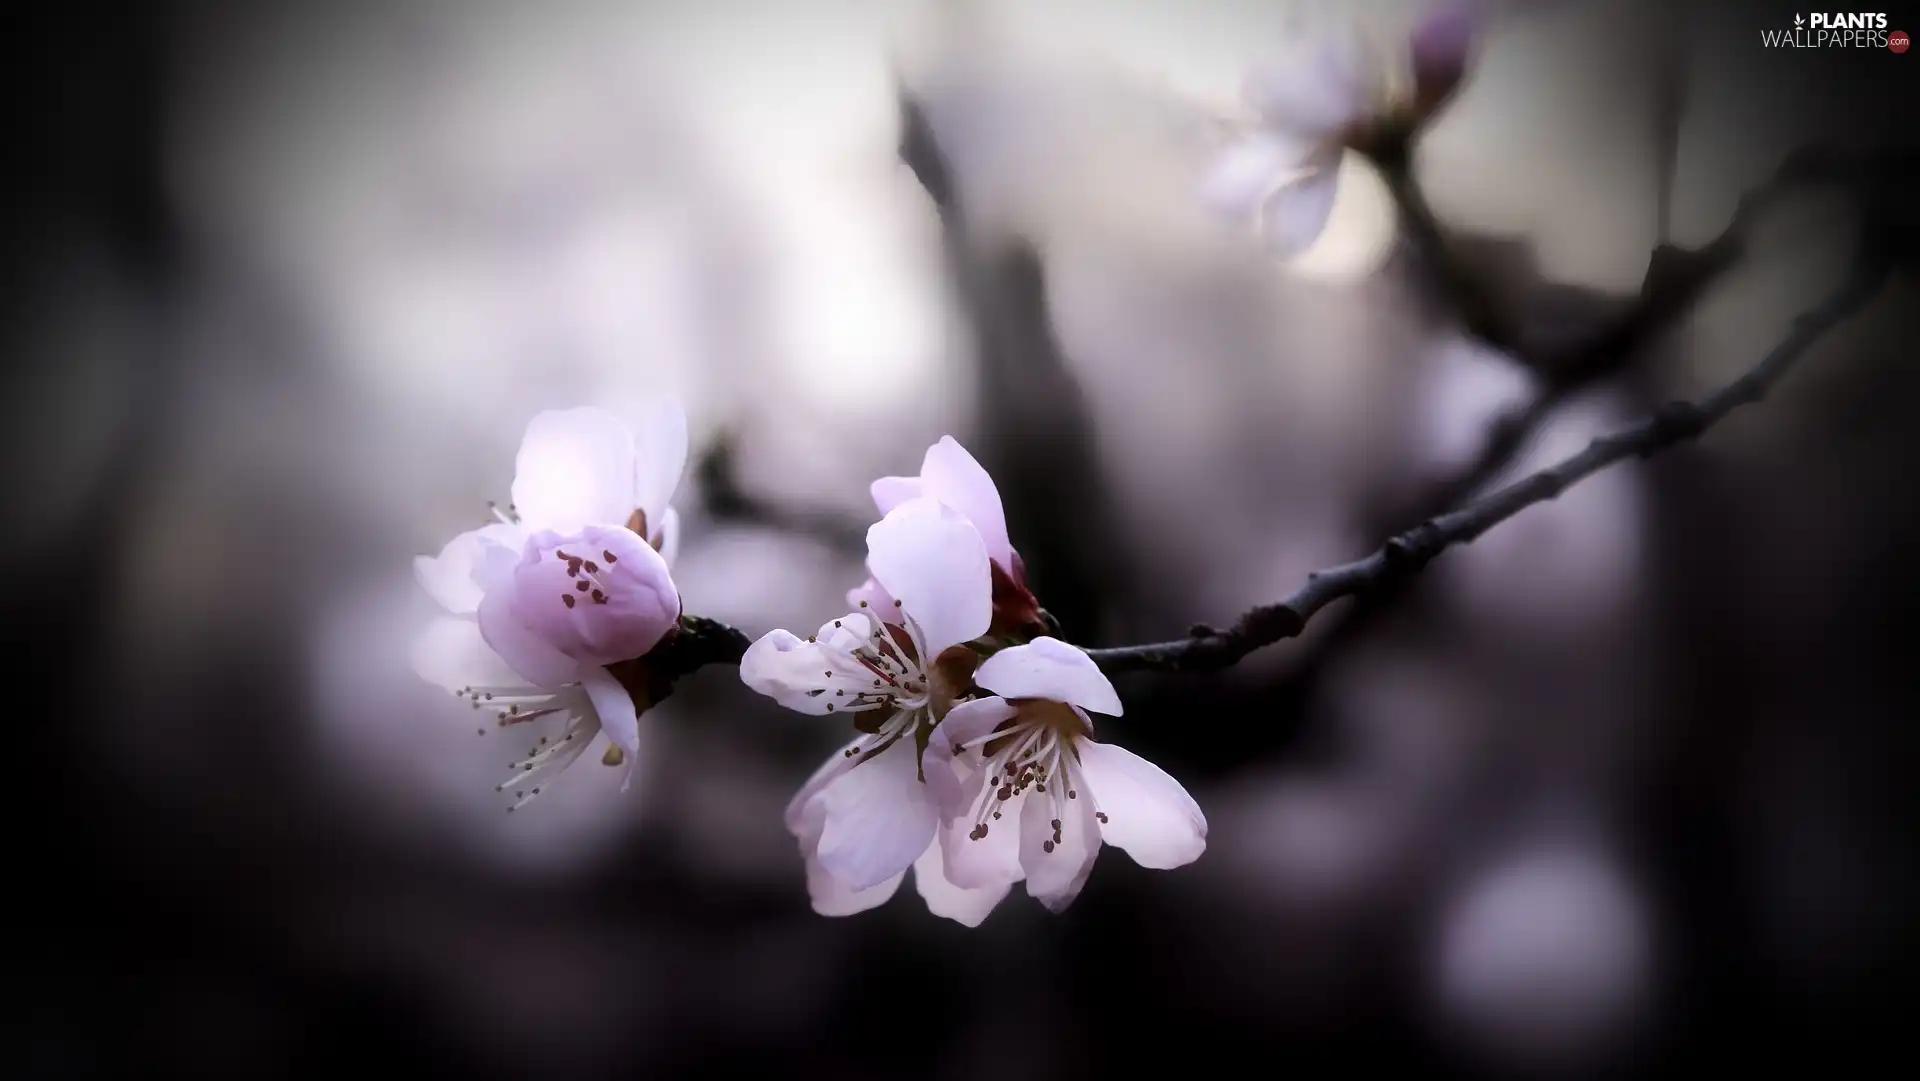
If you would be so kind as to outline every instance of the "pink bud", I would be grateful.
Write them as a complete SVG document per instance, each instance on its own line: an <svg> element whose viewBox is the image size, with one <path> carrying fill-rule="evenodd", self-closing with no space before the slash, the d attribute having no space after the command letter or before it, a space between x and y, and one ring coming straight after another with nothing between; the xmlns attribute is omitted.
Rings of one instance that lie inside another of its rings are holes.
<svg viewBox="0 0 1920 1081"><path fill-rule="evenodd" d="M1454 92L1464 75L1481 22L1480 4L1474 0L1439 0L1423 17L1410 34L1409 48L1415 85L1415 108L1423 118L1438 109Z"/></svg>
<svg viewBox="0 0 1920 1081"><path fill-rule="evenodd" d="M544 530L530 538L511 578L512 617L543 642L569 658L590 665L605 665L644 656L677 623L681 607L677 589L661 556L634 532L614 526L590 526L570 536Z"/></svg>

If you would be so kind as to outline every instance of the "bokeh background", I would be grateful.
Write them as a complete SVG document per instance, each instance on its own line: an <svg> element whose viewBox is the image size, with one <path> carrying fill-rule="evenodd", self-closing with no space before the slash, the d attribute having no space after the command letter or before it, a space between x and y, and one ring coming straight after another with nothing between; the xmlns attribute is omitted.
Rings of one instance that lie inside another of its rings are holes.
<svg viewBox="0 0 1920 1081"><path fill-rule="evenodd" d="M1828 337L1775 397L1679 452L1613 470L1442 558L1393 610L1332 644L1313 633L1218 675L1128 677L1111 735L1180 776L1209 815L1209 851L1186 870L1146 873L1111 851L1063 917L1015 894L977 931L930 917L913 893L844 921L812 915L780 808L842 731L777 709L712 668L647 717L635 791L589 760L513 816L492 789L511 750L407 669L406 642L430 612L409 565L504 500L520 430L540 408L682 399L701 465L680 491L686 608L748 629L815 627L859 578L866 485L952 432L996 473L1037 593L1084 645L1159 640L1290 591L1308 570L1369 551L1541 376L1460 336L1401 241L1380 179L1351 161L1328 233L1294 265L1278 266L1191 198L1241 78L1297 21L1356 16L1390 36L1405 4L739 1L62 5L8 36L4 94L18 160L9 197L6 589L16 738L9 1070L17 1076L318 1076L371 1068L483 1078L785 1072L846 1078L1077 1078L1139 1069L1574 1073L1843 1065L1895 1031L1915 912L1906 629L1919 588L1908 281ZM1421 147L1420 178L1519 313L1551 334L1579 335L1632 300L1656 242L1705 242L1790 149L1911 139L1913 59L1878 50L1763 50L1759 31L1790 25L1784 4L1500 4L1469 82ZM1854 234L1846 204L1809 197L1768 216L1742 265L1653 346L1558 409L1513 468L1542 464L1673 396L1700 392L1751 363L1843 270Z"/></svg>

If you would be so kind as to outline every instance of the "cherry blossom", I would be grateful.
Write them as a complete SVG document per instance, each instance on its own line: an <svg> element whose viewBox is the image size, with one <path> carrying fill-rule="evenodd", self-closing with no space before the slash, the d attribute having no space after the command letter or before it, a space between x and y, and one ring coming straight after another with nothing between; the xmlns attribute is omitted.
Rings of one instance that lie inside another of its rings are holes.
<svg viewBox="0 0 1920 1081"><path fill-rule="evenodd" d="M967 645L986 633L993 617L988 546L967 516L933 498L919 497L898 502L868 533L868 566L889 599L883 611L870 604L826 624L806 640L779 629L754 642L740 662L741 678L748 686L794 710L815 715L850 714L860 735L834 755L790 802L785 821L800 843L815 909L838 916L869 908L891 896L909 866L929 866L941 805L957 798L951 765L921 758L934 727L971 684L970 674L979 656ZM940 888L922 873L922 892Z"/></svg>
<svg viewBox="0 0 1920 1081"><path fill-rule="evenodd" d="M610 744L601 760L633 770L646 682L640 659L677 628L681 601L669 573L678 538L678 516L668 505L683 472L687 448L685 420L677 405L662 402L636 431L605 410L590 408L543 412L531 420L517 456L512 505L495 522L453 538L436 557L419 557L414 566L423 589L447 611L416 642L413 663L423 677L447 687L490 716L495 728L513 727L533 741L500 788L515 795L510 810L524 805L604 732Z"/></svg>
<svg viewBox="0 0 1920 1081"><path fill-rule="evenodd" d="M927 761L950 763L961 778L954 801L943 807L942 872L954 889L1004 892L1018 880L1051 911L1064 911L1081 891L1103 843L1123 848L1140 866L1165 870L1191 863L1204 852L1207 827L1204 814L1182 786L1157 766L1115 745L1094 740L1090 712L1119 716L1123 708L1114 687L1082 650L1046 636L993 654L974 673L975 684L994 693L953 707L936 731Z"/></svg>
<svg viewBox="0 0 1920 1081"><path fill-rule="evenodd" d="M980 536L992 563L993 629L995 634L1014 635L1044 629L1043 618L1037 601L1027 586L1024 562L1011 544L999 491L990 475L958 441L945 435L925 452L919 476L887 476L874 481L869 491L880 514L884 515L905 501L929 497L958 512L972 524ZM848 593L848 604L884 612L891 607L892 597L872 576Z"/></svg>

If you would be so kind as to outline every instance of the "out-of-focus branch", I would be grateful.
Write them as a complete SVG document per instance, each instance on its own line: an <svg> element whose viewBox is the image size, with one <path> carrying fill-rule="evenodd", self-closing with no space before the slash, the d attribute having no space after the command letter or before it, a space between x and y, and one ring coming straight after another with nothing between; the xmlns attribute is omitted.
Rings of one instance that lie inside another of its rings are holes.
<svg viewBox="0 0 1920 1081"><path fill-rule="evenodd" d="M1413 172L1405 143L1386 142L1369 153L1386 178L1409 235L1466 330L1540 374L1543 384L1536 394L1497 417L1487 426L1477 454L1462 468L1432 485L1398 516L1401 523L1421 522L1445 513L1485 487L1509 467L1548 418L1578 392L1624 369L1687 314L1741 257L1759 214L1790 189L1813 183L1854 180L1900 170L1897 161L1858 161L1824 150L1806 150L1790 156L1772 176L1743 196L1730 223L1707 245L1688 250L1663 242L1653 250L1637 299L1596 333L1555 349L1532 349L1523 344L1516 322L1503 317L1491 299L1495 292L1463 257L1433 213ZM1289 679L1312 681L1332 658L1400 604L1417 580L1407 575L1373 590L1347 611L1299 660ZM1661 100L1663 137L1677 133L1677 97Z"/></svg>
<svg viewBox="0 0 1920 1081"><path fill-rule="evenodd" d="M1886 279L1892 263L1876 254L1868 257L1835 294L1797 319L1788 334L1750 371L1700 401L1672 403L1647 420L1596 438L1581 452L1454 510L1431 518L1393 537L1370 556L1310 574L1304 585L1282 601L1248 610L1229 629L1198 627L1184 640L1087 651L1106 671L1212 671L1231 666L1251 652L1299 634L1316 613L1339 599L1365 594L1394 581L1410 578L1447 548L1470 541L1531 505L1553 499L1583 478L1630 457L1647 457L1701 434L1737 408L1760 400L1820 336L1862 307Z"/></svg>
<svg viewBox="0 0 1920 1081"><path fill-rule="evenodd" d="M717 520L740 522L815 538L838 549L860 553L865 551L865 535L868 524L851 515L829 510L783 506L750 493L740 485L734 461L734 447L731 440L723 436L714 441L695 463L694 470L707 513Z"/></svg>

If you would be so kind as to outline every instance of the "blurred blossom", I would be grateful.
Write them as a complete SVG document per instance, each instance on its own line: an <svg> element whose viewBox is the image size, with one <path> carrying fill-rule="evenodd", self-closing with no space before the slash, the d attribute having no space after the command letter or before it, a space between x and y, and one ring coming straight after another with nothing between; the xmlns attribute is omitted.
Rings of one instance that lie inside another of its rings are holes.
<svg viewBox="0 0 1920 1081"><path fill-rule="evenodd" d="M1426 351L1428 377L1418 399L1417 412L1411 426L1419 470L1433 476L1448 476L1471 463L1484 446L1489 427L1510 411L1526 403L1538 390L1538 380L1524 367L1491 348L1460 337L1447 336Z"/></svg>
<svg viewBox="0 0 1920 1081"><path fill-rule="evenodd" d="M1295 769L1277 774L1265 771L1240 791L1215 794L1217 828L1211 840L1215 853L1212 873L1226 875L1236 882L1255 885L1262 893L1323 912L1373 895L1400 856L1407 809L1394 806L1395 792L1358 776Z"/></svg>
<svg viewBox="0 0 1920 1081"><path fill-rule="evenodd" d="M1645 903L1616 858L1585 835L1537 839L1506 855L1472 878L1446 909L1434 966L1443 1008L1473 1036L1503 1053L1556 1058L1591 1052L1600 1039L1618 1036L1647 995L1652 975L1652 940Z"/></svg>
<svg viewBox="0 0 1920 1081"><path fill-rule="evenodd" d="M1645 483L1638 465L1627 462L1592 476L1561 495L1500 524L1435 565L1433 572L1479 624L1520 640L1541 641L1540 634L1575 638L1607 626L1631 609L1641 596L1640 575L1645 544ZM1531 444L1492 485L1502 486L1578 452L1595 437L1631 422L1638 412L1619 391L1598 390L1567 402L1549 419Z"/></svg>
<svg viewBox="0 0 1920 1081"><path fill-rule="evenodd" d="M1405 40L1385 49L1367 44L1359 24L1337 23L1315 35L1296 37L1274 58L1255 65L1244 78L1242 98L1257 120L1223 151L1200 185L1201 199L1229 218L1251 222L1273 255L1289 258L1307 248L1324 228L1333 209L1344 156L1349 148L1366 148L1378 135L1375 128L1424 123L1451 95L1463 76L1479 19L1478 6L1464 0L1445 0L1419 20Z"/></svg>

